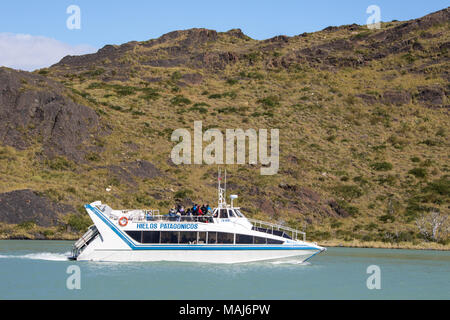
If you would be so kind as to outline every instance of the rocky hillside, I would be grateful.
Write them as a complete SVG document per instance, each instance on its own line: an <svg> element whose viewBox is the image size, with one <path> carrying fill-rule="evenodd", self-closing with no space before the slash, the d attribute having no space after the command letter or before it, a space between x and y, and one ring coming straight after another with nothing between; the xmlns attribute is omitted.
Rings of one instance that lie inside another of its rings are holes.
<svg viewBox="0 0 450 320"><path fill-rule="evenodd" d="M203 29L176 31L145 42L131 42L118 46L109 45L90 55L65 57L58 64L31 74L0 68L0 191L10 200L16 190L32 190L47 201L70 206L73 210L62 210L50 235L57 238L65 232L81 229L88 223L80 205L99 199L116 207L154 207L164 211L177 201L188 205L193 201L216 203L216 166L200 165L175 166L170 159L170 153L175 144L169 140L174 129L186 128L192 132L195 120L202 120L204 129L280 129L280 169L277 176L261 176L259 165L229 165L229 190L240 195L239 204L251 216L279 222L308 231L310 239L321 241L398 244L411 243L417 246L431 240L448 247L448 225L443 225L433 239L420 232L416 221L435 212L448 217L450 188L448 131L449 117L449 7L416 20L384 23L380 30L370 30L365 26L353 25L330 27L316 33L304 33L293 37L281 36L261 41L252 39L238 29L222 32ZM32 231L13 226L19 222L0 210L4 238L13 233L32 237ZM18 215L22 223L42 219L37 215Z"/></svg>

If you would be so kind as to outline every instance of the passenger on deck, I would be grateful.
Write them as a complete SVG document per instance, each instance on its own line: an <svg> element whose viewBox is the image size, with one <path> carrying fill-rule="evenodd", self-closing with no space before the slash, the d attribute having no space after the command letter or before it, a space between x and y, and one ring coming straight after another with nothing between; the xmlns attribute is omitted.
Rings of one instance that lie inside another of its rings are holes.
<svg viewBox="0 0 450 320"><path fill-rule="evenodd" d="M205 204L203 204L201 208L201 210L204 216L205 215L209 212L208 211L207 208Z"/></svg>
<svg viewBox="0 0 450 320"><path fill-rule="evenodd" d="M188 221L192 221L192 209L190 208L188 208L186 212L187 220Z"/></svg>
<svg viewBox="0 0 450 320"><path fill-rule="evenodd" d="M197 204L194 204L193 208L192 209L193 215L196 216L198 215L198 212L199 208Z"/></svg>
<svg viewBox="0 0 450 320"><path fill-rule="evenodd" d="M168 214L169 218L169 220L173 221L174 218L176 218L176 212L175 207L174 207L170 209Z"/></svg>

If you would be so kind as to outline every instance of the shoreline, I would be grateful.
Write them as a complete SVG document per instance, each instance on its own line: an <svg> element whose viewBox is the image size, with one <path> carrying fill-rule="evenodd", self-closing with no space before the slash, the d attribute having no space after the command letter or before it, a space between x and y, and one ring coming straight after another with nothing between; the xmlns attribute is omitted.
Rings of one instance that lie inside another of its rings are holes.
<svg viewBox="0 0 450 320"><path fill-rule="evenodd" d="M327 240L329 241L318 242L319 245L329 248L357 248L380 249L407 250L417 250L440 251L450 251L450 245L445 245L437 243L430 243L432 242L425 243L415 244L407 242L405 243L395 243L373 242L364 242L354 241L348 242L332 240Z"/></svg>

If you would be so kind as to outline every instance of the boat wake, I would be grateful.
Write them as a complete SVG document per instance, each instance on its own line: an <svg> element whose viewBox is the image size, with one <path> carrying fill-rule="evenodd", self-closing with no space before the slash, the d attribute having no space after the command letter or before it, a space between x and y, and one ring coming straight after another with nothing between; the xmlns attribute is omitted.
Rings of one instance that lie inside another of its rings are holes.
<svg viewBox="0 0 450 320"><path fill-rule="evenodd" d="M271 261L270 263L274 265L281 265L285 264L292 265L302 265L307 266L311 264L308 262L304 262L297 260L278 260L276 261Z"/></svg>
<svg viewBox="0 0 450 320"><path fill-rule="evenodd" d="M53 261L68 261L69 255L70 257L70 252L62 253L64 254L42 252L44 253L34 253L23 255L0 255L0 259L23 259L34 260Z"/></svg>

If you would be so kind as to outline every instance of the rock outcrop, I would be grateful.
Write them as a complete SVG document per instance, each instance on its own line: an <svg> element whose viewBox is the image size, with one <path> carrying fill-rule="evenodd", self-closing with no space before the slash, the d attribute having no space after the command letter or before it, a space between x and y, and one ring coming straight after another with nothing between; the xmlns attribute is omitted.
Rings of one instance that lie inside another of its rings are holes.
<svg viewBox="0 0 450 320"><path fill-rule="evenodd" d="M56 203L45 197L38 194L32 190L26 189L0 194L0 222L11 224L20 224L26 222L34 222L36 225L46 227L57 225L61 216L68 213L75 213L76 211L72 206Z"/></svg>
<svg viewBox="0 0 450 320"><path fill-rule="evenodd" d="M49 157L64 156L71 160L78 161L82 160L85 153L83 145L91 139L91 135L96 135L99 130L99 119L96 113L90 108L76 103L66 96L64 87L48 78L30 73L0 67L0 142L5 145L9 145L19 149L25 149L35 142L42 143L44 154Z"/></svg>

